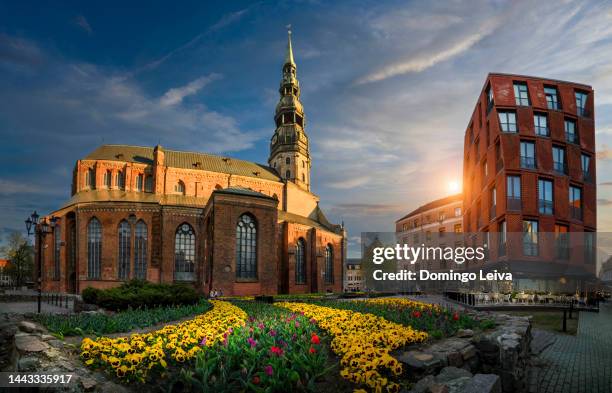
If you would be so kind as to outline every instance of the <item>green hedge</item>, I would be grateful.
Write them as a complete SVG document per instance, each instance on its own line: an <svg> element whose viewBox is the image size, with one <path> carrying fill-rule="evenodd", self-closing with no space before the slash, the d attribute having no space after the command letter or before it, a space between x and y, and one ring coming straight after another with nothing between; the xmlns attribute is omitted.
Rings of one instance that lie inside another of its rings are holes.
<svg viewBox="0 0 612 393"><path fill-rule="evenodd" d="M101 335L122 332L128 332L135 329L151 326L159 323L175 321L185 317L201 314L209 310L213 306L207 301L203 299L195 305L168 306L121 311L109 316L103 313L53 314L40 314L33 317L46 327L51 332L61 337L65 336L84 335L88 334Z"/></svg>
<svg viewBox="0 0 612 393"><path fill-rule="evenodd" d="M96 305L105 309L115 311L129 309L127 308L137 309L137 308L196 304L200 297L194 288L190 286L182 284L156 284L139 280L134 280L125 283L118 287L103 290L89 287L83 290L82 295L84 302Z"/></svg>

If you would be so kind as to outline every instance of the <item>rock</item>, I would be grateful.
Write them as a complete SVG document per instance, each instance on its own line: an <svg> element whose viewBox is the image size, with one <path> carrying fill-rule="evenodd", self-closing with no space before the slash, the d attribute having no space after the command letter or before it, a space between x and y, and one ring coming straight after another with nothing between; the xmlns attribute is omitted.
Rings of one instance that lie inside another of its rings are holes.
<svg viewBox="0 0 612 393"><path fill-rule="evenodd" d="M468 338L473 337L474 333L473 330L469 329L459 329L457 332L456 336L460 338Z"/></svg>
<svg viewBox="0 0 612 393"><path fill-rule="evenodd" d="M463 364L463 357L461 353L459 352L449 352L447 356L449 366L458 367L462 366Z"/></svg>
<svg viewBox="0 0 612 393"><path fill-rule="evenodd" d="M431 386L429 390L430 393L449 393L449 387L443 384L435 384Z"/></svg>
<svg viewBox="0 0 612 393"><path fill-rule="evenodd" d="M36 371L40 363L38 358L29 356L25 357L23 357L19 359L17 367L19 372L30 371Z"/></svg>
<svg viewBox="0 0 612 393"><path fill-rule="evenodd" d="M439 383L444 383L456 379L464 377L471 378L472 374L468 371L464 369L462 369L455 367L449 366L443 368L438 376L435 377L435 381Z"/></svg>
<svg viewBox="0 0 612 393"><path fill-rule="evenodd" d="M32 322L26 321L21 321L19 324L18 328L22 331L28 333L42 332L43 331L41 327Z"/></svg>
<svg viewBox="0 0 612 393"><path fill-rule="evenodd" d="M398 357L399 361L408 365L410 368L420 372L433 369L437 367L441 361L432 354L424 352L418 351L409 351L402 354Z"/></svg>
<svg viewBox="0 0 612 393"><path fill-rule="evenodd" d="M64 344L64 342L60 340L56 339L55 339L48 341L48 344L54 347L59 349L63 348Z"/></svg>
<svg viewBox="0 0 612 393"><path fill-rule="evenodd" d="M424 393L428 392L429 388L433 385L435 384L435 380L433 376L431 375L427 375L427 376L418 381L412 388L409 393Z"/></svg>
<svg viewBox="0 0 612 393"><path fill-rule="evenodd" d="M87 391L91 390L97 385L97 381L95 379L86 377L81 377L80 380L84 390Z"/></svg>
<svg viewBox="0 0 612 393"><path fill-rule="evenodd" d="M463 360L466 361L476 356L477 354L476 348L472 345L470 345L462 350L461 353Z"/></svg>
<svg viewBox="0 0 612 393"><path fill-rule="evenodd" d="M42 334L41 338L43 341L47 341L51 340L56 339L56 337L52 335L46 334Z"/></svg>
<svg viewBox="0 0 612 393"><path fill-rule="evenodd" d="M461 391L461 393L472 393L476 392L481 393L501 393L501 381L498 375L492 374L476 374L470 381L467 385L465 385Z"/></svg>
<svg viewBox="0 0 612 393"><path fill-rule="evenodd" d="M34 335L15 335L15 345L17 349L21 352L39 352L48 349L49 345L41 340L38 336Z"/></svg>
<svg viewBox="0 0 612 393"><path fill-rule="evenodd" d="M451 393L458 393L462 391L466 385L470 383L471 379L470 377L459 377L461 378L454 379L445 383L445 384L448 388L448 392ZM476 392L470 392L473 393L482 393L480 392L474 391Z"/></svg>

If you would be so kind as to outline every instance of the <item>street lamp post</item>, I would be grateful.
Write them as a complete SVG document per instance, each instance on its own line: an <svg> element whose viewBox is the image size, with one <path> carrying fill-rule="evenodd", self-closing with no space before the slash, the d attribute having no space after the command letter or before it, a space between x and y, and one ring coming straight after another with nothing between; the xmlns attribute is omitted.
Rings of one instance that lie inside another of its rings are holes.
<svg viewBox="0 0 612 393"><path fill-rule="evenodd" d="M41 222L39 219L40 217L35 210L25 222L28 235L29 237L33 232L35 235L35 242L37 246L38 269L37 276L37 288L38 292L37 301L37 305L38 313L41 314L42 288L42 243L46 235L51 232L52 228L55 227L56 217L52 216L48 223L46 219Z"/></svg>

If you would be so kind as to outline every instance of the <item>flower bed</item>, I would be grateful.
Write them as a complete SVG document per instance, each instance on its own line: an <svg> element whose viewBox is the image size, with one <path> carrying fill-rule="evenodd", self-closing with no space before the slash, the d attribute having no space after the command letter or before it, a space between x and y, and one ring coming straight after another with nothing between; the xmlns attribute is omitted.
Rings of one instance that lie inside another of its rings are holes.
<svg viewBox="0 0 612 393"><path fill-rule="evenodd" d="M90 334L97 335L126 332L134 329L148 327L163 322L174 321L186 317L204 313L212 307L208 301L201 300L198 304L149 308L122 311L111 315L100 313L84 313L64 315L60 314L40 314L34 318L45 326L51 332L62 337L69 336Z"/></svg>
<svg viewBox="0 0 612 393"><path fill-rule="evenodd" d="M375 299L346 301L335 301L320 303L329 307L373 314L388 320L422 331L426 331L432 338L439 338L451 336L461 329L487 328L489 321L475 319L465 313L435 305L419 302L404 298L379 298Z"/></svg>
<svg viewBox="0 0 612 393"><path fill-rule="evenodd" d="M145 334L134 334L128 337L116 338L101 338L94 340L85 337L81 344L81 357L88 366L104 368L115 373L120 379L145 381L150 372L163 372L169 364L180 364L192 358L204 348L212 346L217 342L226 338L232 330L244 325L247 318L246 313L239 308L227 302L219 301L211 301L213 308L209 311L195 318L176 325L168 325L157 331Z"/></svg>
<svg viewBox="0 0 612 393"><path fill-rule="evenodd" d="M359 385L364 385L375 391L382 391L395 392L399 391L399 385L389 379L400 376L403 370L401 364L389 354L390 351L410 343L424 341L427 337L427 333L414 330L410 327L391 322L375 315L320 306L315 304L282 302L276 304L295 312L303 313L306 317L314 319L318 326L330 333L333 337L331 344L332 350L341 357L341 376Z"/></svg>
<svg viewBox="0 0 612 393"><path fill-rule="evenodd" d="M329 371L326 339L319 334L316 324L305 317L268 304L250 302L235 302L249 314L246 325L235 328L226 338L207 350L198 352L195 357L195 364L193 368L184 368L181 372L179 379L182 391L201 391L224 392L249 391L275 392L298 391L317 391L317 382Z"/></svg>

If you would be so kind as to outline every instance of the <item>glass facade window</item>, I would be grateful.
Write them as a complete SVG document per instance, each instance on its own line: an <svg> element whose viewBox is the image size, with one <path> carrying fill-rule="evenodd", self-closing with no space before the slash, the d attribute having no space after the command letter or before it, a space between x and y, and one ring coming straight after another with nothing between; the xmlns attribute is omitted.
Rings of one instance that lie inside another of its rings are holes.
<svg viewBox="0 0 612 393"><path fill-rule="evenodd" d="M586 108L587 94L583 92L577 91L575 93L576 103L577 115L580 116L587 116Z"/></svg>
<svg viewBox="0 0 612 393"><path fill-rule="evenodd" d="M544 90L546 98L547 104L548 109L559 110L561 109L560 103L558 97L557 89L554 87L545 87Z"/></svg>
<svg viewBox="0 0 612 393"><path fill-rule="evenodd" d="M179 181L179 182L175 184L175 188L174 189L175 193L181 194L184 195L185 193L185 184L181 181Z"/></svg>
<svg viewBox="0 0 612 393"><path fill-rule="evenodd" d="M538 256L538 222L534 220L523 220L523 254L527 256Z"/></svg>
<svg viewBox="0 0 612 393"><path fill-rule="evenodd" d="M90 221L87 228L88 250L88 270L87 274L89 279L100 279L100 268L102 245L102 227L98 219L94 217Z"/></svg>
<svg viewBox="0 0 612 393"><path fill-rule="evenodd" d="M125 280L129 279L130 274L131 240L131 227L129 223L124 219L119 225L118 230L118 278L121 280Z"/></svg>
<svg viewBox="0 0 612 393"><path fill-rule="evenodd" d="M518 131L516 120L516 113L511 111L499 111L499 117L500 125L502 132L506 132L515 133Z"/></svg>
<svg viewBox="0 0 612 393"><path fill-rule="evenodd" d="M147 276L147 253L148 233L148 229L145 221L139 220L136 225L135 229L134 252L134 278L144 280L146 280Z"/></svg>
<svg viewBox="0 0 612 393"><path fill-rule="evenodd" d="M581 154L581 166L584 180L586 181L590 181L592 180L590 174L590 164L591 158L590 156L585 154Z"/></svg>
<svg viewBox="0 0 612 393"><path fill-rule="evenodd" d="M454 227L454 232L457 233L462 233L462 225L460 224L455 224Z"/></svg>
<svg viewBox="0 0 612 393"><path fill-rule="evenodd" d="M507 176L507 187L506 191L507 197L507 210L521 210L521 180L520 176Z"/></svg>
<svg viewBox="0 0 612 393"><path fill-rule="evenodd" d="M568 226L556 224L555 227L555 254L556 258L561 259L565 259L565 260L569 258L569 230Z"/></svg>
<svg viewBox="0 0 612 393"><path fill-rule="evenodd" d="M332 246L328 244L325 249L325 272L324 270L325 282L327 284L333 284L334 280L334 268L333 259L334 259Z"/></svg>
<svg viewBox="0 0 612 393"><path fill-rule="evenodd" d="M296 258L295 277L296 283L301 284L306 283L306 264L305 255L306 245L305 240L301 238L297 240L296 249Z"/></svg>
<svg viewBox="0 0 612 393"><path fill-rule="evenodd" d="M538 179L538 198L539 214L545 214L552 215L554 210L553 187L553 183L551 180L543 179Z"/></svg>
<svg viewBox="0 0 612 393"><path fill-rule="evenodd" d="M547 117L545 114L541 114L535 113L534 116L534 130L536 135L543 136L548 136L551 134L550 133L547 122Z"/></svg>
<svg viewBox="0 0 612 393"><path fill-rule="evenodd" d="M184 281L191 281L195 279L195 233L192 227L188 223L183 223L177 229L175 235L175 273L174 271L175 280Z"/></svg>
<svg viewBox="0 0 612 393"><path fill-rule="evenodd" d="M578 135L576 126L576 122L573 120L566 119L564 123L565 125L565 130L566 140L571 143L578 143Z"/></svg>
<svg viewBox="0 0 612 393"><path fill-rule="evenodd" d="M487 88L486 95L487 93L487 113L490 111L494 104L494 99L493 90L490 84Z"/></svg>
<svg viewBox="0 0 612 393"><path fill-rule="evenodd" d="M565 149L562 147L554 146L552 147L553 159L553 171L563 174L567 174L567 170L565 156Z"/></svg>
<svg viewBox="0 0 612 393"><path fill-rule="evenodd" d="M502 256L506 255L507 231L506 221L505 220L500 222L499 227L499 233L498 256Z"/></svg>
<svg viewBox="0 0 612 393"><path fill-rule="evenodd" d="M527 84L522 82L514 82L514 89L515 99L516 105L523 106L529 106L530 104Z"/></svg>
<svg viewBox="0 0 612 393"><path fill-rule="evenodd" d="M582 199L581 195L582 193L582 189L578 187L574 186L570 186L569 191L569 196L570 214L571 218L581 220L582 218Z"/></svg>
<svg viewBox="0 0 612 393"><path fill-rule="evenodd" d="M236 272L237 278L244 279L257 279L257 230L255 218L248 214L243 214L238 220L236 236Z"/></svg>
<svg viewBox="0 0 612 393"><path fill-rule="evenodd" d="M536 169L535 147L535 143L526 141L521 141L520 146L520 160L521 168L532 169Z"/></svg>

